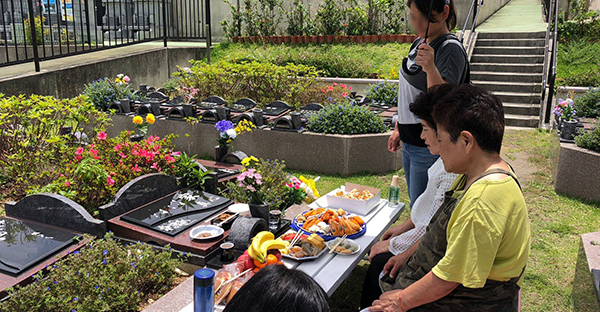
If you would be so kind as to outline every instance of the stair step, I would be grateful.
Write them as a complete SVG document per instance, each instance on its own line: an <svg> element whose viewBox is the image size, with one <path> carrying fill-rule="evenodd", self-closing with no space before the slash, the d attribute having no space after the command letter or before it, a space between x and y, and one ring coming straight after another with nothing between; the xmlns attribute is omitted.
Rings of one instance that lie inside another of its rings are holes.
<svg viewBox="0 0 600 312"><path fill-rule="evenodd" d="M501 72L479 71L471 71L470 76L472 81L494 81L509 82L522 83L520 82L528 83L532 83L536 82L541 83L542 81L542 74L532 73L519 73Z"/></svg>
<svg viewBox="0 0 600 312"><path fill-rule="evenodd" d="M505 114L505 125L507 126L518 127L537 127L539 123L539 117L535 116L526 116L509 114Z"/></svg>
<svg viewBox="0 0 600 312"><path fill-rule="evenodd" d="M486 54L474 54L471 59L471 63L501 63L524 64L543 64L544 60L544 56L542 55L535 56L513 55L508 55Z"/></svg>
<svg viewBox="0 0 600 312"><path fill-rule="evenodd" d="M533 93L511 92L505 92L491 92L495 95L498 96L503 103L514 103L535 104L539 104L541 101L541 93Z"/></svg>
<svg viewBox="0 0 600 312"><path fill-rule="evenodd" d="M544 47L520 47L498 46L482 46L474 48L474 54L483 55L495 54L504 55L543 55L544 51Z"/></svg>
<svg viewBox="0 0 600 312"><path fill-rule="evenodd" d="M471 63L471 70L476 72L479 71L485 71L511 73L543 73L543 64L528 64L494 63Z"/></svg>
<svg viewBox="0 0 600 312"><path fill-rule="evenodd" d="M545 30L540 32L478 32L478 38L485 39L532 39L537 38L535 39L544 38L545 40L546 34Z"/></svg>
<svg viewBox="0 0 600 312"><path fill-rule="evenodd" d="M489 81L482 81L472 80L472 83L477 86L481 87L490 92L504 92L527 93L541 93L541 83L519 83L511 82Z"/></svg>
<svg viewBox="0 0 600 312"><path fill-rule="evenodd" d="M539 116L540 110L541 109L539 104L529 104L509 103L503 103L504 112L505 114L514 115L535 116Z"/></svg>
<svg viewBox="0 0 600 312"><path fill-rule="evenodd" d="M545 39L480 39L479 36L476 42L476 47L485 46L499 46L520 47L544 47L546 42Z"/></svg>

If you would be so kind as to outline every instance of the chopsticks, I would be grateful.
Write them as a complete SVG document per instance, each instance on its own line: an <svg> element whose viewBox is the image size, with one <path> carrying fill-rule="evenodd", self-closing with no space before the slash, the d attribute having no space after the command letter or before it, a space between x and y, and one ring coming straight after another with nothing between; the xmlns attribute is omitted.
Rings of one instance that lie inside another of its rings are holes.
<svg viewBox="0 0 600 312"><path fill-rule="evenodd" d="M330 254L347 238L347 234L344 234L340 240L335 244L336 245L331 248L330 249L329 254Z"/></svg>
<svg viewBox="0 0 600 312"><path fill-rule="evenodd" d="M286 251L290 251L288 250L299 240L303 233L301 230L299 231L298 231L292 240L289 245L286 249Z"/></svg>
<svg viewBox="0 0 600 312"><path fill-rule="evenodd" d="M236 279L244 275L253 269L249 269L245 271L224 282L215 290L215 293L217 293L220 289L223 286L229 283L234 281ZM219 302L215 303L218 304Z"/></svg>

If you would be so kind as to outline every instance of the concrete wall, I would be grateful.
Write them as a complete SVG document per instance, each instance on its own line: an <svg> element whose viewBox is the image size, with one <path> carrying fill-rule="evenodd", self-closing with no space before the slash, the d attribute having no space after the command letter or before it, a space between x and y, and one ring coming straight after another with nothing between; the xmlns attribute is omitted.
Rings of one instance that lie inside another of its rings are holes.
<svg viewBox="0 0 600 312"><path fill-rule="evenodd" d="M285 160L287 167L294 170L311 171L326 174L348 175L360 172L384 173L394 170L398 170L402 167L401 152L391 153L387 150L387 142L391 133L360 135L326 135L311 133L296 133L268 130L255 130L254 132L241 135L233 143L235 149L257 157ZM218 134L213 124L201 123L192 126L186 122L173 120L159 120L150 127L149 135L157 135L161 137L173 133L179 135L173 142L178 150L185 151L190 155L207 156L214 157ZM135 130L132 120L132 116L114 115L112 118L113 126L106 131L111 136L116 136L123 130Z"/></svg>
<svg viewBox="0 0 600 312"><path fill-rule="evenodd" d="M565 143L561 143L559 163L556 177L555 188L556 191L568 195L582 198L591 201L600 202L600 179L597 178L600 176L600 153L578 147L574 144Z"/></svg>
<svg viewBox="0 0 600 312"><path fill-rule="evenodd" d="M221 0L217 0L215 1L211 1L211 24L213 39L215 41L221 41L225 40L224 33L220 24L223 19L231 20L230 7ZM483 22L511 0L485 0L478 17L478 23ZM473 0L454 0L456 7L459 29L462 29L465 20ZM306 5L310 4L313 17L317 9L324 1L322 0L303 0L305 6ZM289 7L294 0L284 0L284 6ZM365 4L367 0L357 0L361 3ZM284 29L286 23L282 23L281 29ZM405 3L407 1L401 0L395 0ZM243 1L239 0L241 4L243 9ZM234 5L238 2L235 1L231 1Z"/></svg>
<svg viewBox="0 0 600 312"><path fill-rule="evenodd" d="M152 86L162 86L167 82L172 72L176 71L176 66L187 66L190 59L199 59L206 56L207 49L194 47L174 47L164 48L160 47L123 56L92 61L85 64L81 64L13 77L0 79L0 93L7 95L29 94L50 95L60 98L65 98L77 96L82 92L85 84L102 77L114 77L118 74L125 73L131 77L131 82L134 87L142 83Z"/></svg>

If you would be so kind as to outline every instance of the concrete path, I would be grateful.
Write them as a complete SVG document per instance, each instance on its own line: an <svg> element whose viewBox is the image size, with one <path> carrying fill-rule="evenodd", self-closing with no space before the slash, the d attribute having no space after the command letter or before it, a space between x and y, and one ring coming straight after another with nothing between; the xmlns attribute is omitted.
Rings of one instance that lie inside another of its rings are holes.
<svg viewBox="0 0 600 312"><path fill-rule="evenodd" d="M134 54L164 48L163 41L152 41L123 47L113 48L71 56L54 59L40 62L41 72L59 68L69 67L75 65L88 63L93 61L114 58L121 56ZM3 67L0 70L0 80L7 78L28 74L35 74L34 62L29 62L21 64ZM167 48L192 47L206 47L206 42L174 42L168 41Z"/></svg>
<svg viewBox="0 0 600 312"><path fill-rule="evenodd" d="M543 15L543 7L540 0L511 0L510 2L493 15L487 20L476 28L476 32L529 32L546 31L547 27Z"/></svg>

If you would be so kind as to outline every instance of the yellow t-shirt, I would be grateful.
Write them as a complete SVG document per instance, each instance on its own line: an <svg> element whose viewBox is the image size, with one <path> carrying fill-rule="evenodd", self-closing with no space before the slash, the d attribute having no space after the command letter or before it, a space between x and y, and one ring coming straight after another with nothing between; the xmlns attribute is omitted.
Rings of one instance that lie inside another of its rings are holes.
<svg viewBox="0 0 600 312"><path fill-rule="evenodd" d="M513 178L507 177L500 180L478 180L471 186L457 205L449 221L446 233L448 242L446 254L431 271L437 276L445 281L456 282L468 288L479 288L483 287L487 279L499 281L507 281L520 275L528 259L530 247L530 225L524 199L520 190ZM451 189L460 194L466 182L466 177L462 175L457 178ZM522 276L518 283L522 284Z"/></svg>

